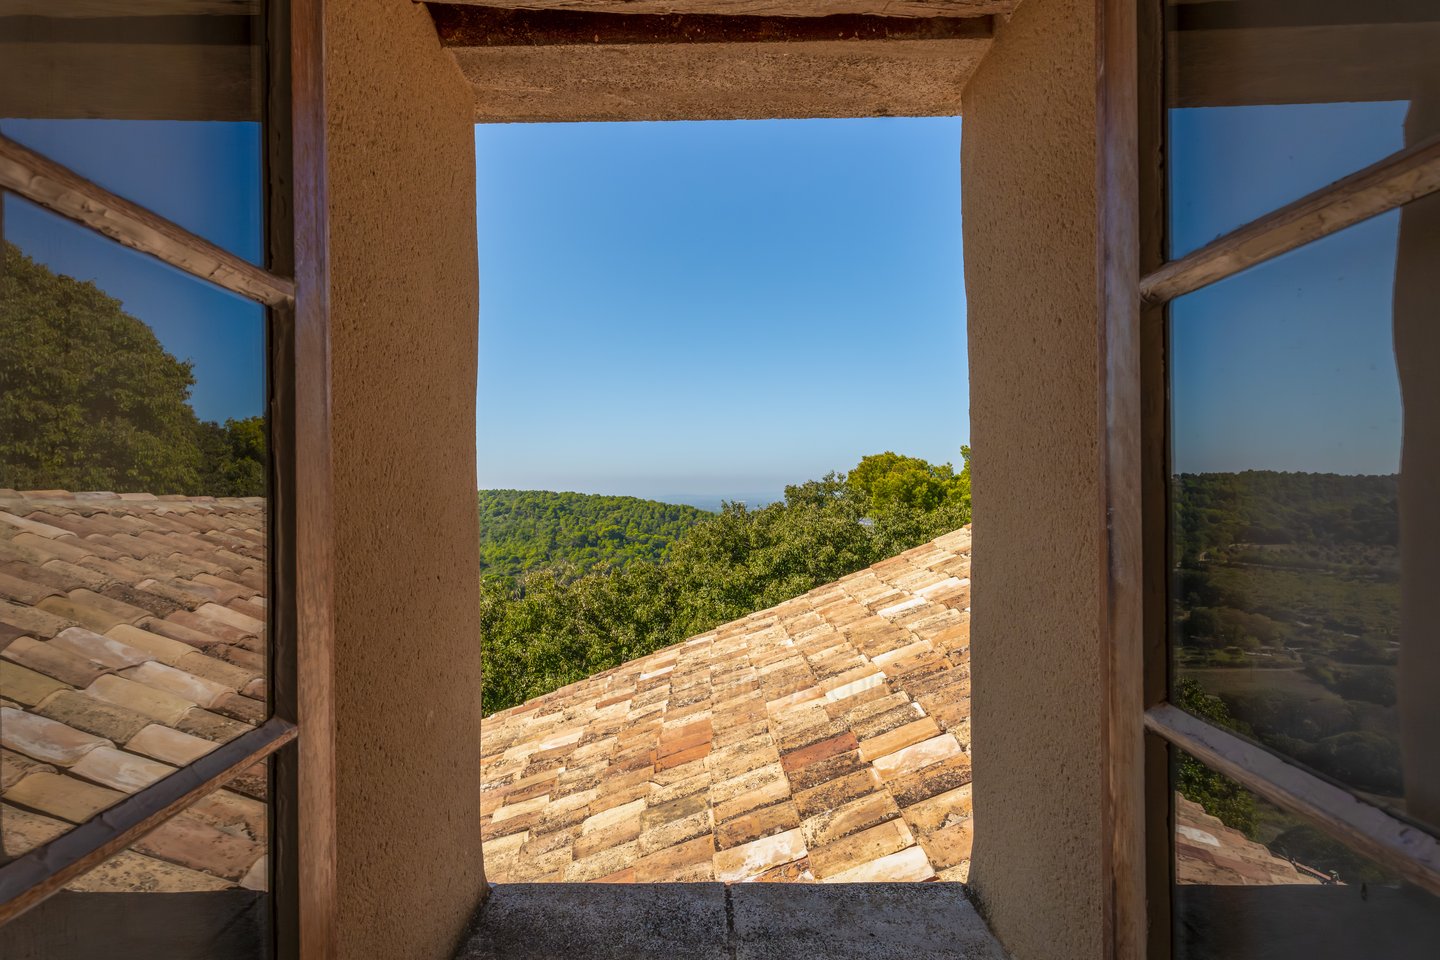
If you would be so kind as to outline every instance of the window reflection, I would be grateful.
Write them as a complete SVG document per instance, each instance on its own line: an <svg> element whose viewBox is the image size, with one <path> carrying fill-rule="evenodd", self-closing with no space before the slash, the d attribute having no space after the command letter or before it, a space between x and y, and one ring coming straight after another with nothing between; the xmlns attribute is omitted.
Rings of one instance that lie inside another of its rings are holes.
<svg viewBox="0 0 1440 960"><path fill-rule="evenodd" d="M1431 958L1440 936L1440 902L1330 837L1305 820L1272 805L1178 750L1172 750L1174 799L1174 955L1177 960L1239 960L1287 957L1403 960Z"/></svg>
<svg viewBox="0 0 1440 960"><path fill-rule="evenodd" d="M267 714L265 490L268 466L265 420L265 310L118 245L9 195L3 203L3 268L0 274L0 570L0 795L7 834L19 825L23 847L38 835L81 823L263 722ZM16 855L7 838L3 855Z"/></svg>
<svg viewBox="0 0 1440 960"><path fill-rule="evenodd" d="M253 262L262 262L262 21L260 0L135 0L107 4L84 0L0 0L0 132L111 190Z"/></svg>
<svg viewBox="0 0 1440 960"><path fill-rule="evenodd" d="M0 956L52 960L90 960L97 957L153 957L168 960L260 960L273 954L269 897L269 817L266 800L267 766L260 763L69 884L64 890L0 929ZM65 825L52 817L6 805L0 820L7 855L16 855L63 832Z"/></svg>
<svg viewBox="0 0 1440 960"><path fill-rule="evenodd" d="M1171 303L1171 372L1174 703L1233 729L1382 805L1433 827L1440 825L1440 760L1433 741L1440 724L1440 644L1433 629L1439 517L1433 504L1440 454L1433 372L1439 346L1433 314L1440 207L1433 198L1363 223Z"/></svg>
<svg viewBox="0 0 1440 960"><path fill-rule="evenodd" d="M1167 162L1170 182L1169 255L1176 259L1221 235L1440 130L1440 61L1433 53L1440 45L1440 7L1408 0L1380 0L1367 4L1306 3L1283 0L1167 0L1166 64Z"/></svg>

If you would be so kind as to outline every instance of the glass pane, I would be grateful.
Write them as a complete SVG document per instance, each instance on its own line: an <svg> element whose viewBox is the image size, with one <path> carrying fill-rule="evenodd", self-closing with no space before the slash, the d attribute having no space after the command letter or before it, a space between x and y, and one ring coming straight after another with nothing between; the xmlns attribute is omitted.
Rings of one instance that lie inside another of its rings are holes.
<svg viewBox="0 0 1440 960"><path fill-rule="evenodd" d="M273 955L268 844L270 826L266 800L267 765L262 762L110 858L20 918L0 928L0 956L57 960L142 957L169 960L262 960ZM12 858L62 833L67 825L49 816L7 805L0 806L0 830L5 858Z"/></svg>
<svg viewBox="0 0 1440 960"><path fill-rule="evenodd" d="M12 196L3 205L3 270L0 275L0 586L0 800L58 823L77 824L262 722L266 715L265 313L263 308L99 237Z"/></svg>
<svg viewBox="0 0 1440 960"><path fill-rule="evenodd" d="M1363 223L1171 303L1172 569L1173 698L1180 706L1218 722L1401 814L1434 827L1440 824L1440 637L1436 635L1440 531L1435 492L1440 487L1440 398L1433 377L1440 351L1433 305L1440 294L1435 251L1440 232L1440 195Z"/></svg>
<svg viewBox="0 0 1440 960"><path fill-rule="evenodd" d="M1313 960L1430 960L1440 939L1440 900L1412 886L1305 821L1274 806L1183 753L1172 748L1175 836L1172 899L1175 960L1248 960L1304 957Z"/></svg>
<svg viewBox="0 0 1440 960"><path fill-rule="evenodd" d="M20 3L23 16L0 18L0 132L253 262L262 262L262 180L263 30L260 0L134 0L109 6L88 0L51 0L45 3Z"/></svg>
<svg viewBox="0 0 1440 960"><path fill-rule="evenodd" d="M1169 129L1166 150L1170 188L1169 255L1177 258L1241 225L1440 130L1440 70L1435 70L1435 50L1440 47L1440 5L1398 0L1376 0L1368 4L1295 3L1255 0L1216 2L1167 0L1166 98Z"/></svg>

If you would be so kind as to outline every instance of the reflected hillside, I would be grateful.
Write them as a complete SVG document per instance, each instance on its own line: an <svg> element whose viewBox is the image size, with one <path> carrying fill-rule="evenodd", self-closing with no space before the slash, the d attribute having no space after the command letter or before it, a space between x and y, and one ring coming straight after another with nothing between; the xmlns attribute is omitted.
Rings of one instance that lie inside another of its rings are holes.
<svg viewBox="0 0 1440 960"><path fill-rule="evenodd" d="M1181 475L1175 479L1173 509L1175 677L1186 708L1221 722L1347 786L1400 806L1404 792L1397 687L1400 635L1399 477L1249 471Z"/></svg>

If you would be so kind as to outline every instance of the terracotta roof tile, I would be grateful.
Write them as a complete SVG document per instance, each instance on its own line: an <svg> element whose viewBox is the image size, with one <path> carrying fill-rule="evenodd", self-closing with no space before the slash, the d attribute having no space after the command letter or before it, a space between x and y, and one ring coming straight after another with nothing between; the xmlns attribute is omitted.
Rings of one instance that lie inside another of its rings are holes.
<svg viewBox="0 0 1440 960"><path fill-rule="evenodd" d="M37 715L57 721L84 732L119 743L125 743L146 727L154 723L153 719L144 714L100 700L78 691L62 691L48 699L35 710Z"/></svg>
<svg viewBox="0 0 1440 960"><path fill-rule="evenodd" d="M62 821L5 804L0 806L0 853L7 857L18 856L61 835L73 825Z"/></svg>
<svg viewBox="0 0 1440 960"><path fill-rule="evenodd" d="M53 636L52 645L76 655L114 669L134 667L154 658L153 654L115 638L104 635L82 627L71 627Z"/></svg>
<svg viewBox="0 0 1440 960"><path fill-rule="evenodd" d="M13 708L0 708L0 744L17 753L38 761L67 767L77 762L88 752L102 746L113 746L110 741L81 731L52 719Z"/></svg>
<svg viewBox="0 0 1440 960"><path fill-rule="evenodd" d="M0 749L0 790L7 790L25 776L34 772L55 772L55 768L10 750L6 749Z"/></svg>
<svg viewBox="0 0 1440 960"><path fill-rule="evenodd" d="M941 648L906 625L927 620L951 631L966 618L932 601L968 578L969 531L957 531L920 553L915 552L486 719L484 733L482 827L486 841L487 873L493 880L550 878L655 881L681 879L812 881L868 868L875 877L916 878L935 874L891 787L876 772L876 758L892 757L886 771L910 793L944 786L955 771L942 763L965 748L903 690L891 686L891 674L917 681L950 665Z"/></svg>
<svg viewBox="0 0 1440 960"><path fill-rule="evenodd" d="M168 691L117 675L107 675L97 679L84 692L91 697L144 714L167 725L176 725L196 703Z"/></svg>
<svg viewBox="0 0 1440 960"><path fill-rule="evenodd" d="M159 724L148 723L125 742L126 750L178 766L191 763L208 753L216 747L215 743Z"/></svg>
<svg viewBox="0 0 1440 960"><path fill-rule="evenodd" d="M0 800L0 829L6 857L31 848L262 722L265 715L264 501L85 493L0 491ZM266 772L262 763L192 807L177 824L113 858L72 885L72 889L184 891L263 884Z"/></svg>
<svg viewBox="0 0 1440 960"><path fill-rule="evenodd" d="M121 792L91 784L79 779L55 773L37 772L23 778L6 792L6 801L78 825L124 798Z"/></svg>
<svg viewBox="0 0 1440 960"><path fill-rule="evenodd" d="M67 889L82 892L108 893L141 891L159 893L178 893L226 889L234 885L229 880L127 850L123 851L68 885Z"/></svg>
<svg viewBox="0 0 1440 960"><path fill-rule="evenodd" d="M21 665L9 659L0 660L0 688L8 699L30 707L35 706L59 690L68 689L67 684ZM12 645L26 638L18 638ZM11 647L7 647L5 653L9 654Z"/></svg>
<svg viewBox="0 0 1440 960"><path fill-rule="evenodd" d="M0 654L5 658L56 680L69 687L86 687L109 668L88 659L77 656L51 643L37 641L28 637L17 637Z"/></svg>
<svg viewBox="0 0 1440 960"><path fill-rule="evenodd" d="M100 747L87 754L70 768L70 772L93 782L127 793L132 793L161 779L176 770L172 766L109 747Z"/></svg>

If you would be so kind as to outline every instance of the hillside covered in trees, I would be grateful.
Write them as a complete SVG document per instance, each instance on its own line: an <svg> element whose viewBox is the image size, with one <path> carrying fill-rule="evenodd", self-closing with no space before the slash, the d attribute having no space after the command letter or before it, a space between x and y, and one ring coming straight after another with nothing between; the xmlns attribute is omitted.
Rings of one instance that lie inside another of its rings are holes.
<svg viewBox="0 0 1440 960"><path fill-rule="evenodd" d="M516 576L490 576L481 583L481 624L485 673L482 702L487 713L507 708L825 584L957 528L970 521L969 448L962 471L889 452L865 458L852 471L786 487L784 500L755 511L735 503L694 523L653 559L630 557L623 563L594 562L585 570L566 560Z"/></svg>
<svg viewBox="0 0 1440 960"><path fill-rule="evenodd" d="M191 365L168 354L151 329L95 285L52 272L5 241L0 284L0 488L229 496L264 495L266 430L261 416L219 423L200 421L188 401L195 381Z"/></svg>
<svg viewBox="0 0 1440 960"><path fill-rule="evenodd" d="M515 490L481 490L478 497L480 521L480 560L482 577L514 577L538 568L562 564L579 575L604 564L619 570L632 562L660 562L673 542L693 526L714 515L692 507L630 497Z"/></svg>
<svg viewBox="0 0 1440 960"><path fill-rule="evenodd" d="M1398 477L1252 471L1237 473L1180 475L1174 479L1172 604L1177 702L1192 712L1227 727L1344 784L1398 806L1403 795L1396 673L1401 651ZM1355 858L1289 816L1262 812L1247 794L1191 762L1180 769L1186 792L1225 822L1313 867L1334 871L1351 883L1373 878Z"/></svg>

